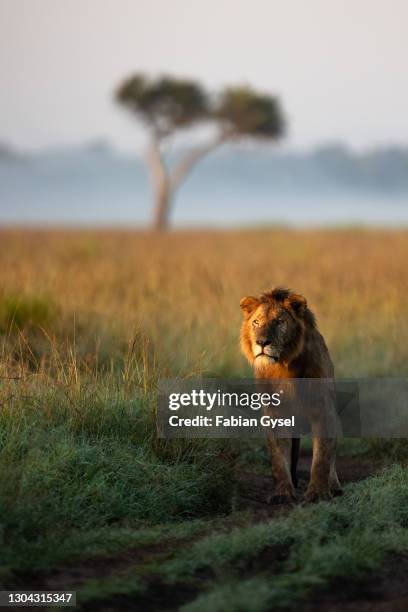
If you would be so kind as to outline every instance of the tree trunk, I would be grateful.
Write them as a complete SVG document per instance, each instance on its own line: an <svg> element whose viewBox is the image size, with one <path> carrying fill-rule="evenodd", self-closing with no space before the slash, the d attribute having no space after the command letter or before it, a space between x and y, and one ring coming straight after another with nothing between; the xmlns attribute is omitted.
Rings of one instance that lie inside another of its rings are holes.
<svg viewBox="0 0 408 612"><path fill-rule="evenodd" d="M152 189L154 194L153 209L153 229L157 231L162 231L168 228L168 224L171 190L168 173L165 165L160 153L159 140L154 137L148 151L147 162L150 170Z"/></svg>
<svg viewBox="0 0 408 612"><path fill-rule="evenodd" d="M156 187L154 198L153 223L153 229L156 231L165 231L168 227L170 208L171 195L168 180Z"/></svg>

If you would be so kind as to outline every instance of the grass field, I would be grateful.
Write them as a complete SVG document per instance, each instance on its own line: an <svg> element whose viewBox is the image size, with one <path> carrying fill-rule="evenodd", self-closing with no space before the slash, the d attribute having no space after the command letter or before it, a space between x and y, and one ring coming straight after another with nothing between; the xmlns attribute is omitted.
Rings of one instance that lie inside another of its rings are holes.
<svg viewBox="0 0 408 612"><path fill-rule="evenodd" d="M384 467L384 473L347 485L343 499L275 514L243 501L237 477L243 472L268 476L268 464L264 447L221 441L160 441L155 436L155 387L159 376L189 377L193 375L242 377L251 373L239 352L240 298L281 284L306 295L331 351L338 376L406 376L408 372L408 232L355 229L329 230L180 231L161 236L147 233L104 231L1 231L0 323L1 343L0 376L0 536L2 552L0 572L2 587L76 588L83 609L114 609L119 601L122 608L239 611L298 606L325 596L340 583L364 585L370 572L384 572L390 555L398 556L400 566L408 550L408 482L405 441L383 443L376 441L342 443L342 453L358 466L363 461Z"/></svg>

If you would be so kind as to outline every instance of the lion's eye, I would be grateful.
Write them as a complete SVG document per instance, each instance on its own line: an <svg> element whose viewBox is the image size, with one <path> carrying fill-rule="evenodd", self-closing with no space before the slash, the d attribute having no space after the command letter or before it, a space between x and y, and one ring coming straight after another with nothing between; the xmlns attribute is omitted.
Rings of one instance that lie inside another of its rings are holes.
<svg viewBox="0 0 408 612"><path fill-rule="evenodd" d="M252 323L254 327L260 326L259 325L259 321L255 319Z"/></svg>

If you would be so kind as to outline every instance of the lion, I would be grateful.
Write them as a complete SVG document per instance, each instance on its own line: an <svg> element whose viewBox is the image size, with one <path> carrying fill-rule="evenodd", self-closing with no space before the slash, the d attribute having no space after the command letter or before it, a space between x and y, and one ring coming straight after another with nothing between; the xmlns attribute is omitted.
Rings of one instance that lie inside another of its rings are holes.
<svg viewBox="0 0 408 612"><path fill-rule="evenodd" d="M318 330L315 317L309 308L304 297L285 288L276 288L262 294L259 298L251 296L243 298L240 303L243 314L243 319L240 338L241 350L253 368L256 379L334 378L334 367L326 343ZM340 495L342 491L336 471L335 461L336 449L336 438L327 438L319 436L319 418L310 420L313 439L313 455L310 478L305 497L307 502L330 499L333 495ZM275 489L272 503L294 502L296 498L295 488L297 484L296 471L300 445L300 438L287 439L277 438L268 434L268 444L272 467L272 475L275 482Z"/></svg>

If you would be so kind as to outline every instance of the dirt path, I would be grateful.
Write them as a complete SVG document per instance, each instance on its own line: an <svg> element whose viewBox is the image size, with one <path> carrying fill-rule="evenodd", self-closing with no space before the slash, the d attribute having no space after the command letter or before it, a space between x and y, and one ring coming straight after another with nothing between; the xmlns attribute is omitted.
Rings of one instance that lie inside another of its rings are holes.
<svg viewBox="0 0 408 612"><path fill-rule="evenodd" d="M268 502L273 486L271 478L268 474L261 474L245 471L239 477L239 508L253 512L259 520L267 520L272 517L286 515L293 509L293 504L270 505ZM337 471L341 483L345 484L358 481L368 477L381 469L383 462L368 459L356 458L343 456L337 459ZM298 482L297 494L300 502L307 488L310 471L311 455L302 455L299 460L298 469Z"/></svg>
<svg viewBox="0 0 408 612"><path fill-rule="evenodd" d="M315 599L310 603L297 607L298 612L406 612L408 608L408 554L399 554L397 555L388 555L382 569L373 576L357 585L352 585L344 581L335 583L327 594Z"/></svg>

